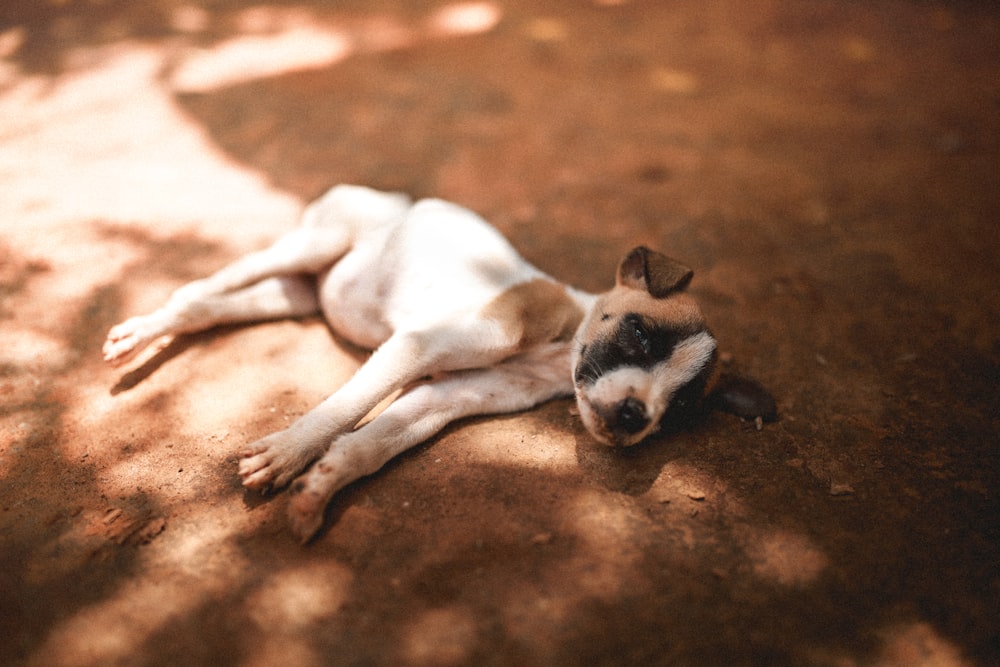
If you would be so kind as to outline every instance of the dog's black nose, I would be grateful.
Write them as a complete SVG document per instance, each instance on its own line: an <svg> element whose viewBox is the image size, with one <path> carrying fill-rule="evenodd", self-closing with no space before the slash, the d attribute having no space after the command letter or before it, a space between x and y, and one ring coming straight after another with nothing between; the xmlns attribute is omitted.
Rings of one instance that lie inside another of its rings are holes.
<svg viewBox="0 0 1000 667"><path fill-rule="evenodd" d="M645 404L639 399L632 397L628 397L616 403L605 404L595 403L593 407L603 423L612 440L619 445L625 442L648 426L651 420L647 417Z"/></svg>
<svg viewBox="0 0 1000 667"><path fill-rule="evenodd" d="M629 397L617 404L616 409L616 417L614 421L611 425L612 431L633 435L643 430L648 425L649 420L646 414L646 407L643 402L633 397Z"/></svg>

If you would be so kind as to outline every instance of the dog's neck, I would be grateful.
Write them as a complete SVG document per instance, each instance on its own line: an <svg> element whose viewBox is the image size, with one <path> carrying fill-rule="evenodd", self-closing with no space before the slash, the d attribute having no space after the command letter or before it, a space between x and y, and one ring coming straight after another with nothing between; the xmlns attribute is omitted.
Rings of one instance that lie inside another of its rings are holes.
<svg viewBox="0 0 1000 667"><path fill-rule="evenodd" d="M584 291L567 285L566 290L567 294L581 312L572 341L571 364L575 369L580 354L580 350L583 344L583 334L603 294L596 294Z"/></svg>

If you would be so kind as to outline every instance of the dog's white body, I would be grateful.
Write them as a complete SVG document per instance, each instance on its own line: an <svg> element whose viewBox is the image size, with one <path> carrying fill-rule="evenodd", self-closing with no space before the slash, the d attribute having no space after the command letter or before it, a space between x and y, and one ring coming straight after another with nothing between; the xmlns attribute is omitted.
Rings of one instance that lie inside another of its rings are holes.
<svg viewBox="0 0 1000 667"><path fill-rule="evenodd" d="M437 199L412 203L405 195L383 193L356 186L337 186L306 210L302 225L267 249L247 256L209 277L178 289L163 308L113 327L105 345L105 359L123 364L154 340L232 322L302 316L322 311L335 333L375 352L343 387L288 428L253 443L243 451L239 471L246 487L264 492L284 486L308 469L293 485L290 515L295 533L306 541L320 528L327 503L346 484L374 472L399 453L429 438L450 422L468 415L521 411L559 395L576 394L583 422L598 440L617 445L632 445L656 429L674 394L697 378L707 380L716 346L691 298L682 293L691 272L662 276L676 268L647 265L645 248L623 261L616 288L602 295L588 294L559 283L524 260L496 230L468 210ZM377 417L358 429L357 425L379 402L401 389L402 393ZM651 326L672 336L654 355ZM658 295L651 284L665 284ZM696 390L704 395L705 381Z"/></svg>

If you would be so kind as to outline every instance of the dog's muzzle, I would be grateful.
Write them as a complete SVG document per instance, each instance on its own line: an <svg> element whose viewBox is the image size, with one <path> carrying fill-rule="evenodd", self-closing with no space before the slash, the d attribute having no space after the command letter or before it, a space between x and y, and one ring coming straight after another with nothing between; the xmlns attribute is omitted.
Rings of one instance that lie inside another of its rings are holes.
<svg viewBox="0 0 1000 667"><path fill-rule="evenodd" d="M619 401L610 403L593 402L578 394L578 404L582 419L589 432L599 441L615 447L626 447L634 444L642 439L644 432L648 430L651 423L646 404L637 398L630 396Z"/></svg>
<svg viewBox="0 0 1000 667"><path fill-rule="evenodd" d="M595 411L603 422L615 442L623 442L646 428L649 423L645 403L633 397L629 397L613 405L595 405Z"/></svg>

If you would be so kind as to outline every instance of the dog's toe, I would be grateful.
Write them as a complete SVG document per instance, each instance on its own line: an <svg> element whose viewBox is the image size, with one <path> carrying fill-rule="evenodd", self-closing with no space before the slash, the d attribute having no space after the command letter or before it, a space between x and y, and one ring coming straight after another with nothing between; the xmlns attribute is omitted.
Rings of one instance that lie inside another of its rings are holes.
<svg viewBox="0 0 1000 667"><path fill-rule="evenodd" d="M251 489L258 490L265 484L269 482L267 474L259 467L245 467L241 461L238 473L244 486Z"/></svg>
<svg viewBox="0 0 1000 667"><path fill-rule="evenodd" d="M284 485L279 478L274 475L274 470L265 463L254 462L253 464L244 466L246 460L240 463L239 473L242 485L246 488L264 494L268 494Z"/></svg>
<svg viewBox="0 0 1000 667"><path fill-rule="evenodd" d="M241 477L245 478L259 471L267 465L266 460L256 452L248 451L244 451L239 454L240 458L238 465L238 473Z"/></svg>

